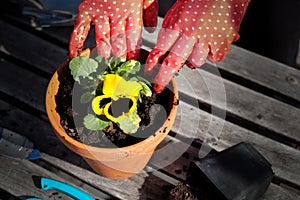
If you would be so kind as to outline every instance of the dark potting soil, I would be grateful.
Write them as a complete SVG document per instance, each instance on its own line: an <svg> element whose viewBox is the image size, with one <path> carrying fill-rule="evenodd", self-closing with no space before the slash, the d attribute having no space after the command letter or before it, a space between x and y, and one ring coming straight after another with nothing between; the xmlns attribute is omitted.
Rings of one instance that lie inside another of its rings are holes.
<svg viewBox="0 0 300 200"><path fill-rule="evenodd" d="M170 192L170 200L196 200L198 199L187 186L187 185L182 182L179 182Z"/></svg>
<svg viewBox="0 0 300 200"><path fill-rule="evenodd" d="M168 89L159 94L152 93L154 94L150 97L143 97L142 103L138 102L137 108L138 114L141 118L140 127L136 133L132 134L124 134L117 124L110 122L108 126L102 131L93 131L86 129L83 125L79 126L76 122L79 120L83 121L85 114L81 115L79 111L72 108L72 100L79 98L72 99L72 94L74 83L74 81L69 69L65 66L59 73L58 79L63 87L59 87L58 93L56 96L57 107L56 109L61 118L61 124L68 135L76 140L88 145L107 148L114 147L123 147L137 143L145 139L154 133L163 124L166 119L167 115L166 111L169 112L171 105L168 105L170 95Z"/></svg>
<svg viewBox="0 0 300 200"><path fill-rule="evenodd" d="M169 197L170 200L219 200L223 200L227 199L222 193L221 191L217 189L215 185L209 180L205 178L199 178L193 171L193 174L189 174L195 179L191 179L184 182L180 182L174 187L170 190Z"/></svg>

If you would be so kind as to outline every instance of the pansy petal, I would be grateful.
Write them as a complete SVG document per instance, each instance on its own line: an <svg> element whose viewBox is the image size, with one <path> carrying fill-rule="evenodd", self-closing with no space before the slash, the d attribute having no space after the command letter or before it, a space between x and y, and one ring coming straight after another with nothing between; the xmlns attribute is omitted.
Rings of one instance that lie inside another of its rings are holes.
<svg viewBox="0 0 300 200"><path fill-rule="evenodd" d="M97 115L104 115L113 122L117 123L127 117L131 117L134 112L136 111L137 107L137 101L139 94L143 87L139 82L135 81L127 81L120 76L115 74L108 74L104 77L102 92L103 90L104 95L98 96L94 98L92 103L92 107L94 111ZM112 107L114 101L119 101L122 99L126 99L131 100L132 104L128 110L126 111L119 110L119 111L116 110L118 116L113 116L113 112ZM110 98L109 102L104 100ZM102 106L101 101L105 101Z"/></svg>
<svg viewBox="0 0 300 200"><path fill-rule="evenodd" d="M132 106L129 108L128 112L124 113L124 111L120 116L116 117L110 114L110 112L109 112L112 105L112 102L109 103L105 106L103 111L106 117L110 120L116 123L123 119L125 117L130 117L134 112L137 108L137 99L134 97L130 97L129 100L130 98L132 102Z"/></svg>
<svg viewBox="0 0 300 200"><path fill-rule="evenodd" d="M103 108L101 108L100 104L102 100L106 98L110 98L110 96L106 95L100 95L102 96L98 96L93 99L92 104L92 108L95 114L99 115L103 115L104 113Z"/></svg>
<svg viewBox="0 0 300 200"><path fill-rule="evenodd" d="M107 104L106 105L104 108L104 113L107 118L113 122L117 123L118 121L123 120L121 119L125 117L124 112L121 116L115 117L113 116L109 113L109 109L112 104L112 102Z"/></svg>
<svg viewBox="0 0 300 200"><path fill-rule="evenodd" d="M104 79L103 86L103 90L102 90L104 94L112 97L112 95L116 89L116 88L119 84L119 83L123 78L117 75L113 74L107 74Z"/></svg>
<svg viewBox="0 0 300 200"><path fill-rule="evenodd" d="M130 108L128 113L130 114L128 115L132 115L132 114L137 108L137 99L133 97L131 97L132 103L133 103L131 107L132 108Z"/></svg>
<svg viewBox="0 0 300 200"><path fill-rule="evenodd" d="M127 81L121 77L115 74L109 74L105 76L103 84L103 92L105 95L109 95L115 100L120 97L125 97L129 96L129 97L133 96L138 99L139 93L143 88L141 84L135 81Z"/></svg>
<svg viewBox="0 0 300 200"><path fill-rule="evenodd" d="M135 81L127 81L123 79L122 79L116 87L113 93L113 97L118 96L129 97L133 97L138 98L139 94L139 93L143 88L141 84Z"/></svg>

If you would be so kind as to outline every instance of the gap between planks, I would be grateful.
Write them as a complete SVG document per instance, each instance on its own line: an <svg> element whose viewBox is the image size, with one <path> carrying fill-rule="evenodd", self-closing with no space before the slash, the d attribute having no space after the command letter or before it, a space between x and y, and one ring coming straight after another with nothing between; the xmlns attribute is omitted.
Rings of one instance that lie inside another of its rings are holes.
<svg viewBox="0 0 300 200"><path fill-rule="evenodd" d="M61 181L66 182L72 185L74 184L68 181L53 173L31 162L30 161L0 156L1 165L0 166L0 179L1 177L0 187L4 190L17 197L22 197L26 196L37 197L45 199L64 199L68 200L73 198L67 196L61 193L55 193L55 195L53 191L44 191L40 189L35 186L32 177L33 175L38 176L46 177ZM87 187L83 187L81 188L88 189ZM98 199L103 199L102 197Z"/></svg>

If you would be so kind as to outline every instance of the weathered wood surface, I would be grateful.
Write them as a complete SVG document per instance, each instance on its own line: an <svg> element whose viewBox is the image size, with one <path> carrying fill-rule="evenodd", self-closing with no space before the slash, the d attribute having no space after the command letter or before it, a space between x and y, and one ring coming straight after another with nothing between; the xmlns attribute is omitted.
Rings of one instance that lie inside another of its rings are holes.
<svg viewBox="0 0 300 200"><path fill-rule="evenodd" d="M40 111L45 111L44 100L46 92L47 87L49 80L40 76L38 76L34 73L23 68L21 68L15 64L9 62L4 59L2 59L0 54L0 64L1 72L0 76L1 92L8 94L12 97L16 98L25 103L32 106Z"/></svg>
<svg viewBox="0 0 300 200"><path fill-rule="evenodd" d="M270 59L251 52L236 46L231 46L231 53L226 57L224 61L217 63L218 67L240 77L246 77L250 81L254 82L265 87L292 98L298 101L298 107L300 107L300 89L299 91L300 83L300 71L294 68L290 67L286 65Z"/></svg>
<svg viewBox="0 0 300 200"><path fill-rule="evenodd" d="M38 146L43 147L47 147L42 150L56 156L57 157L53 157L45 154L42 155L44 160L58 167L62 170L64 170L71 174L77 178L89 183L96 187L96 186L107 192L110 191L115 196L124 198L128 195L136 195L140 194L136 189L134 194L132 190L125 190L126 191L131 191L129 194L124 193L124 185L127 187L131 186L133 187L137 187L135 182L126 182L126 184L118 183L122 185L110 185L106 187L102 185L108 183L108 179L100 177L92 172L86 171L85 168L75 166L75 165L82 166L83 163L79 163L80 159L73 156L72 152L66 151L62 151L63 147L62 145L57 144L60 148L56 150L53 146L48 147L49 145L49 141L55 140L55 138L47 139L38 138L34 136L27 135L31 138L37 138L38 141L36 142ZM185 171L188 164L191 160L187 160L185 156L179 156L181 161L177 161L173 164L171 166L167 166L165 170L169 173L182 179L184 179L185 175L184 171ZM231 143L227 144L225 140L223 146L225 147L220 147L223 144L219 144L217 146L213 145L211 146L218 147L218 150L228 147L240 141L228 141ZM194 149L188 151L190 159L194 159L198 154L197 149L193 148ZM28 121L24 121L26 118L20 118L23 120L19 120L28 125L34 123L33 117L28 116ZM210 120L202 113L202 115L198 115L204 120L199 124L205 124L206 119L209 123ZM39 125L32 125L38 129L34 129L32 132L40 133L38 128L43 127L43 123ZM287 158L286 165L294 168L295 169L300 169L293 166L295 164L290 165L291 161ZM181 150L181 148L190 147L182 144L175 149ZM283 150L279 149L279 151L272 154L277 158L278 154ZM22 116L20 112L11 117L14 119L18 116ZM286 154L292 157L294 155L290 155L290 152L283 152L283 154ZM271 162L274 166L274 159L270 160L269 156L267 157ZM250 140L242 140L242 138L238 138L242 141L252 142ZM263 155L269 155L265 151L262 151ZM187 116L178 116L186 119L191 119L189 118L185 118ZM62 161L59 157L64 159L69 162ZM109 190L110 187L115 188L113 191ZM233 129L227 128L228 133ZM283 165L283 162L277 161L279 164ZM155 185L151 184L151 188L155 188ZM138 188L143 187L141 182ZM147 190L151 190L144 185L143 188L147 188ZM201 130L206 129L202 125ZM25 127L25 125L18 125L21 127ZM228 135L225 135L224 138L228 138ZM191 133L186 132L186 136ZM116 182L110 180L112 184ZM166 188L169 184L164 184ZM176 125L173 130L176 131ZM238 137L243 137L243 135L239 135ZM202 139L203 135L198 138ZM185 103L181 102L181 106ZM8 121L7 118L3 121ZM51 130L47 130L49 131L44 132L51 132ZM64 154L59 156L59 153ZM275 168L275 173L278 173ZM295 171L296 175L297 177L297 171ZM226 129L226 125L223 130ZM253 142L254 144L258 141L254 141L256 142ZM74 157L71 160L70 157ZM95 178L91 178L92 175ZM155 191L158 191L156 187ZM239 134L241 133L237 130ZM178 173L181 171L183 173ZM91 176L88 175L91 174Z"/></svg>
<svg viewBox="0 0 300 200"><path fill-rule="evenodd" d="M295 166L299 163L299 159L293 162L295 154L291 154L292 151L289 149L285 150L286 146L282 145L278 147L274 150L273 144L268 144L263 137L256 139L252 134L242 129L241 130L233 128L225 124L220 140L216 142L212 139L207 139L206 142L218 150L222 150L241 141L249 142L259 148L259 151L263 145L267 144L270 145L264 148L270 148L271 153L264 149L260 152L273 164L273 168L277 176L284 178L289 174L292 180L294 175L296 179L299 175L298 171L299 167ZM101 182L108 183L106 179L98 176L92 172L87 172L85 168L82 168L83 163L77 162L82 159L76 157L73 153L66 150L58 142L55 149L51 144L49 148L49 141L53 141L57 138L53 137L46 139L28 135L28 137L37 139L36 144L40 147L44 147L42 150L56 156L54 157L43 154L43 159L48 162L51 163L62 170L65 170L77 178L89 183L96 187L101 188L106 192L110 191L115 196L125 198L125 196L130 194L124 194L124 185L111 185L104 187ZM165 171L181 179L185 179L185 174L184 172L188 166L189 162L198 156L198 149L192 148L193 149L188 151L191 160L187 160L185 156L179 156L180 161L177 161L170 166L166 167ZM204 113L200 111L192 115L192 119L197 119L196 115L203 120L198 123L202 126L197 130L202 130L204 134L197 135L197 137L204 140L205 132L207 126L211 119ZM182 153L186 152L183 148L189 148L189 145L183 144L178 144L175 149ZM27 120L22 117L20 121L27 124L28 127L35 121L30 115ZM43 124L37 125L36 124L32 126L37 128L31 131L32 132L40 133L39 128L44 127ZM184 119L191 120L191 117L183 116L179 114L177 118L180 120ZM16 119L16 116L24 116L19 112L12 116L12 119ZM235 130L237 136L232 136L231 130ZM136 194L138 198L138 191L134 190L137 193L132 193L131 189L130 196ZM287 171L277 171L284 167L287 168ZM134 183L125 182L126 187ZM57 159L60 158L69 161L61 163L61 159ZM186 131L186 136L190 136L190 132ZM287 156L286 160L282 160L283 156ZM175 126L173 132L179 129ZM113 191L109 190L110 187L115 188ZM185 107L184 109L190 110L192 108ZM184 102L181 102L180 106L184 106ZM47 130L47 134L51 133L51 130ZM20 127L25 127L25 125L19 124ZM87 175L92 173L93 178ZM95 179L99 180L97 186ZM294 172L290 169L297 169ZM3 121L8 121L6 117ZM152 183L150 187L155 187ZM138 188L142 186L141 182ZM136 185L131 186L136 188ZM187 122L180 122L184 124ZM186 115L186 112L182 113ZM246 137L251 139L245 139ZM78 165L82 167L74 166ZM276 165L279 165L278 169ZM115 184L115 181L111 182ZM155 191L159 191L156 188ZM242 133L246 133L248 135ZM232 138L234 139L227 139Z"/></svg>
<svg viewBox="0 0 300 200"><path fill-rule="evenodd" d="M8 158L0 156L0 188L4 188L8 192L16 197L24 197L28 196L33 197L37 197L45 199L64 199L68 200L74 199L68 196L58 192L57 193L52 190L46 191L36 187L32 178L32 176L41 176L65 182L72 185L76 187L80 186L84 190L85 188L88 189L85 184L77 185L75 184L63 179L59 176L41 167L36 165L29 161L16 159L12 158ZM100 199L105 199L100 196L96 196L96 194L90 194Z"/></svg>
<svg viewBox="0 0 300 200"><path fill-rule="evenodd" d="M197 160L197 148L193 147L189 147L185 154L177 160L168 166L164 168L157 173L148 173L145 171L143 171L137 175L131 178L122 180L112 180L99 176L92 172L87 172L83 169L74 165L43 153L43 160L44 160L50 163L57 168L57 170L67 170L68 173L81 180L83 180L89 184L95 187L105 191L111 195L123 199L165 199L166 195L177 181L185 179L186 171L187 164L193 160ZM279 187L274 184L271 184L268 190L272 191L265 194L263 199L268 200L272 200L276 197L281 197L275 199L285 199L287 200L298 199L300 196L293 192L289 192L285 189ZM168 177L171 175L178 178L177 180ZM161 180L161 176L166 176L165 181ZM146 168L151 171L151 166ZM164 173L170 174L168 175L164 175ZM168 139L173 140L172 137Z"/></svg>
<svg viewBox="0 0 300 200"><path fill-rule="evenodd" d="M40 118L21 109L2 100L0 100L0 126L8 129L25 136L34 143L37 148L43 152L46 152L51 155L54 155L59 158L73 163L82 166L87 166L84 160L79 156L73 153L68 149L64 146L62 144L55 135L53 130L49 122L46 122Z"/></svg>
<svg viewBox="0 0 300 200"><path fill-rule="evenodd" d="M166 187L170 187L170 183L160 180L153 181L152 179L156 179L156 178L144 171L141 172L135 176L127 179L116 180L112 180L98 175L93 172L88 171L82 168L69 163L55 157L50 156L46 154L43 154L43 159L50 163L58 169L65 171L67 168L67 172L78 179L83 180L89 184L101 190L105 191L109 194L115 197L122 199L148 199L146 198L155 199L163 199L162 196L166 191L162 190Z"/></svg>
<svg viewBox="0 0 300 200"><path fill-rule="evenodd" d="M277 200L298 200L300 197L299 193L295 193L284 189L283 188L278 186L272 183L262 198L262 200L266 200L270 199Z"/></svg>
<svg viewBox="0 0 300 200"><path fill-rule="evenodd" d="M197 141L195 147L195 139L202 141L210 147L220 151L242 141L250 143L271 162L276 178L276 184L287 184L287 188L281 187L272 183L263 199L299 199L298 190L300 186L300 155L299 150L291 147L299 144L299 110L295 104L289 105L261 92L257 92L253 87L248 88L240 85L236 81L240 77L261 87L290 98L299 102L299 92L298 88L299 72L286 66L233 46L232 56L220 64L219 68L231 74L237 78L225 80L207 71L211 71L215 67L207 63L208 69L194 71L186 69L181 70L177 80L182 96L175 124L169 137L165 140L165 144L174 144L171 149L179 157L158 172L148 172L144 171L130 179L114 181L99 176L90 170L84 160L67 149L59 142L52 130L45 114L44 103L45 88L51 75L67 57L67 45L71 28L64 27L43 29L39 32L26 28L21 28L13 24L0 20L0 66L3 72L0 76L0 125L22 134L32 140L43 153L43 159L33 163L26 161L16 161L21 165L34 170L38 167L42 175L60 178L75 184L102 198L111 196L122 199L166 199L166 194L177 180L184 180L189 162L199 157L198 151L201 146ZM144 44L148 48L152 47L156 39L157 32L149 36L144 34ZM0 183L0 188L10 192L17 179L7 186ZM208 113L202 110L205 106L220 107ZM228 116L237 118L238 122L233 119L230 123L222 111L227 111ZM163 162L166 155L162 154L153 158ZM94 44L93 32L87 44ZM147 169L157 166L157 162L151 162ZM205 148L199 156L205 156L209 152ZM12 160L3 157L7 167ZM186 124L193 124L193 129L185 129ZM279 143L288 138L285 144ZM243 124L250 123L253 128ZM222 87L226 93L225 97L222 92ZM14 41L18 37L18 44ZM24 171L15 171L16 174ZM0 175L6 175L3 171ZM189 144L194 141L193 146Z"/></svg>
<svg viewBox="0 0 300 200"><path fill-rule="evenodd" d="M298 102L298 108L300 105L300 92L299 88L300 80L300 71L284 64L278 62L233 45L231 45L231 52L226 56L225 60L217 63L218 68L235 75L237 79L241 78L248 81L272 90L292 98ZM153 47L156 43L159 30L159 28L153 33L149 33L143 30L143 41L145 45ZM158 23L158 27L161 27L163 19L159 17Z"/></svg>
<svg viewBox="0 0 300 200"><path fill-rule="evenodd" d="M181 92L208 104L224 110L237 117L246 120L270 130L275 133L283 135L300 143L300 109L294 107L269 97L257 92L236 84L228 80L222 79L217 75L201 70L190 70L186 68L183 68L177 77L178 86ZM190 87L186 85L192 85Z"/></svg>
<svg viewBox="0 0 300 200"><path fill-rule="evenodd" d="M0 25L1 29L0 34L0 52L10 56L15 59L19 60L36 68L37 69L44 71L50 76L58 67L57 63L62 64L67 57L67 51L53 44L23 30L0 20Z"/></svg>

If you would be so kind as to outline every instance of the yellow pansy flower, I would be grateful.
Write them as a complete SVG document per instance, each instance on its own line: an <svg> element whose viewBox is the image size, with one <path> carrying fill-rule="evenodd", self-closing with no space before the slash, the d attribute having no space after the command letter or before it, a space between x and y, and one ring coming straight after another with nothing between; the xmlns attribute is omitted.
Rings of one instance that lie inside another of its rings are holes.
<svg viewBox="0 0 300 200"><path fill-rule="evenodd" d="M115 74L108 74L104 77L103 86L103 90L102 88L103 95L98 96L93 99L92 104L92 108L96 115L104 115L110 120L114 122L119 122L123 118L132 114L136 109L137 105L137 100L139 96L139 93L143 88L141 84L135 81L127 81L120 76ZM113 116L114 112L114 108L118 109L117 107L124 110L125 112L122 111L121 113L117 111L117 116ZM125 109L128 104L128 111Z"/></svg>

